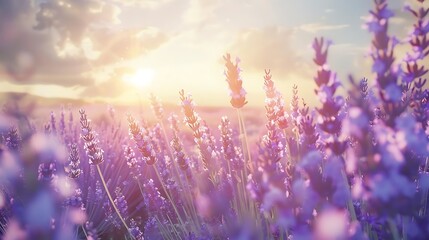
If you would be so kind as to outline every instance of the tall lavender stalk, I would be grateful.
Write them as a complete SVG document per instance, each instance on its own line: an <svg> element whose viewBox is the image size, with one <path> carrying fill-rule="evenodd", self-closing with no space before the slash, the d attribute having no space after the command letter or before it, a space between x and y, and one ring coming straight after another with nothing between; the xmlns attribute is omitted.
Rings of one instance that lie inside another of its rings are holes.
<svg viewBox="0 0 429 240"><path fill-rule="evenodd" d="M281 95L275 87L270 70L265 70L264 83L264 88L266 96L265 101L265 106L267 121L266 127L268 132L263 137L263 144L265 148L265 153L266 155L262 157L262 162L260 163L264 171L271 172L275 171L277 164L285 155L285 144L284 137L282 131L287 125L287 120L285 119L283 105L278 106L281 99Z"/></svg>
<svg viewBox="0 0 429 240"><path fill-rule="evenodd" d="M178 209L174 201L173 200L171 191L166 187L160 174L156 166L153 165L157 162L157 155L155 151L155 147L152 139L146 135L150 133L145 129L140 127L132 116L128 114L129 132L130 136L135 142L139 151L140 151L143 156L143 158L147 165L152 166L161 184L162 188L167 196L171 204L182 227L182 231L186 233L186 227Z"/></svg>
<svg viewBox="0 0 429 240"><path fill-rule="evenodd" d="M114 201L109 191L105 180L99 166L104 160L103 155L103 151L98 145L98 139L96 138L96 134L92 129L91 125L91 121L87 119L87 116L84 109L80 109L79 112L81 116L80 119L82 133L81 131L81 137L84 141L84 146L86 153L89 158L89 164L95 166L102 182L111 204L115 210L122 223L125 227L128 233L129 229L126 223Z"/></svg>
<svg viewBox="0 0 429 240"><path fill-rule="evenodd" d="M395 123L395 120L406 108L408 104L402 101L402 88L398 85L400 73L399 68L395 63L394 51L399 41L395 37L391 37L388 32L389 23L389 19L394 16L393 12L389 9L387 0L374 0L375 6L374 10L370 11L370 15L368 18L366 25L368 29L373 35L371 50L371 57L373 61L372 70L376 75L376 81L378 93L381 101L381 111L382 121L386 122L389 126L393 127Z"/></svg>
<svg viewBox="0 0 429 240"><path fill-rule="evenodd" d="M357 220L355 211L349 190L349 183L344 170L344 161L343 154L346 150L347 144L346 140L340 137L344 114L341 110L345 102L342 96L335 96L336 90L341 84L335 73L330 70L327 61L329 47L331 43L329 41L325 42L324 38L315 39L313 43L313 48L315 52L315 56L314 61L318 67L317 75L314 79L317 86L316 92L323 107L317 109L320 119L318 124L320 128L326 135L324 139L323 147L328 158L325 164L326 168L333 168L329 171L326 171L326 179L330 179L334 183L335 191L332 196L334 204L341 206L346 202L353 220ZM342 195L347 197L337 197Z"/></svg>
<svg viewBox="0 0 429 240"><path fill-rule="evenodd" d="M213 173L215 170L215 166L216 162L213 162L213 154L212 149L210 149L207 137L202 130L201 123L200 124L201 119L195 111L194 108L194 104L191 95L185 96L184 90L179 91L182 109L185 116L185 120L187 124L193 132L194 139L197 144L200 151L200 154L204 169L204 170L208 170Z"/></svg>
<svg viewBox="0 0 429 240"><path fill-rule="evenodd" d="M429 101L428 91L424 89L427 81L425 77L429 69L425 66L424 61L427 60L429 53L429 8L423 5L425 1L423 0L418 8L414 9L409 5L405 5L405 10L409 12L416 19L408 38L408 42L411 48L411 52L408 52L404 60L406 67L404 71L402 80L407 89L411 88L412 92L412 103L411 107L413 108L416 119L421 123L424 129L426 129L428 125L429 114L428 99Z"/></svg>
<svg viewBox="0 0 429 240"><path fill-rule="evenodd" d="M251 155L247 137L247 133L241 109L247 104L246 97L245 97L247 93L242 86L242 79L240 75L241 69L238 65L240 61L237 57L234 64L229 53L222 57L224 58L226 70L224 74L230 90L231 101L230 102L231 104L237 111L240 129L240 134L242 141L242 148L245 153L245 159L246 164L245 173L247 176L247 168L253 171L253 164L251 159L252 157Z"/></svg>
<svg viewBox="0 0 429 240"><path fill-rule="evenodd" d="M170 143L171 148L172 146L174 159L179 167L184 173L188 178L193 177L189 174L191 174L189 164L189 158L185 153L183 149L183 145L179 137L179 129L177 125L177 117L176 115L172 115L169 119L171 127L173 131L173 137Z"/></svg>

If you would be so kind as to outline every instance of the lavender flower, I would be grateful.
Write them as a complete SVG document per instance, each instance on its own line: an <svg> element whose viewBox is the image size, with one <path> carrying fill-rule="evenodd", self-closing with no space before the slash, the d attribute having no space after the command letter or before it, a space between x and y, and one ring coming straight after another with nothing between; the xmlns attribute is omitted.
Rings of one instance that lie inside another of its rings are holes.
<svg viewBox="0 0 429 240"><path fill-rule="evenodd" d="M185 120L187 124L192 130L195 141L199 147L201 159L203 164L204 168L209 170L213 170L213 165L212 161L213 153L209 147L210 143L208 141L208 136L204 133L200 124L200 118L194 110L194 104L191 95L185 96L184 89L179 92L180 95L182 110L185 116Z"/></svg>
<svg viewBox="0 0 429 240"><path fill-rule="evenodd" d="M50 183L54 180L56 170L55 163L51 162L44 162L46 163L41 163L39 166L38 173L38 177L39 181Z"/></svg>
<svg viewBox="0 0 429 240"><path fill-rule="evenodd" d="M79 112L81 116L80 120L82 132L81 133L81 137L84 141L84 147L89 158L89 164L93 165L97 165L101 164L104 160L103 155L103 151L98 145L99 142L97 138L96 139L96 134L92 129L91 125L91 121L87 119L87 114L86 116L85 110L81 109Z"/></svg>
<svg viewBox="0 0 429 240"><path fill-rule="evenodd" d="M182 144L179 138L176 133L173 136L173 138L170 144L173 150L173 155L178 165L181 170L186 172L188 170L189 166L189 158L185 155Z"/></svg>
<svg viewBox="0 0 429 240"><path fill-rule="evenodd" d="M92 239L95 240L100 239L96 229L94 226L93 222L87 221L85 224L84 229L85 227L85 231L87 235L88 239Z"/></svg>
<svg viewBox="0 0 429 240"><path fill-rule="evenodd" d="M406 66L403 76L403 82L410 83L417 79L419 79L429 71L425 66L419 63L420 60L424 60L429 54L429 41L428 37L429 29L428 15L429 11L429 7L422 5L416 10L410 6L406 4L405 10L411 13L415 18L417 22L413 25L413 29L409 35L408 42L412 48L412 52L407 54L406 58L404 59Z"/></svg>
<svg viewBox="0 0 429 240"><path fill-rule="evenodd" d="M298 90L298 86L294 84L293 86L292 95L291 107L292 113L291 115L293 119L297 118L298 117L299 109L299 101Z"/></svg>
<svg viewBox="0 0 429 240"><path fill-rule="evenodd" d="M127 218L128 214L128 205L127 200L126 200L124 195L123 195L122 191L118 186L115 190L116 197L114 201L115 205L117 205L118 208L121 214L121 216L125 219Z"/></svg>
<svg viewBox="0 0 429 240"><path fill-rule="evenodd" d="M53 111L51 111L50 118L50 127L51 131L55 136L57 132L56 127L56 122L55 115Z"/></svg>
<svg viewBox="0 0 429 240"><path fill-rule="evenodd" d="M303 153L309 152L317 148L316 143L319 139L319 135L316 130L316 125L315 125L313 116L309 112L310 110L306 103L303 103L303 107L299 110L300 115L299 122L299 132L301 135L302 140L300 140L302 146L301 147L299 151L302 157Z"/></svg>
<svg viewBox="0 0 429 240"><path fill-rule="evenodd" d="M232 166L232 170L237 171L237 170L241 170L244 166L243 158L242 153L240 148L236 147L233 141L232 136L232 130L230 126L230 122L228 118L225 116L221 118L221 124L219 125L219 129L221 133L221 140L222 146L221 151L223 154L226 161L229 161Z"/></svg>
<svg viewBox="0 0 429 240"><path fill-rule="evenodd" d="M145 188L144 194L144 198L145 204L147 207L147 209L150 214L154 214L158 212L162 212L168 210L168 205L167 200L163 197L159 191L157 186L155 186L155 181L154 183L153 179L148 179L144 185L144 190Z"/></svg>
<svg viewBox="0 0 429 240"><path fill-rule="evenodd" d="M243 107L247 102L245 97L247 92L243 89L242 84L242 80L240 75L241 69L238 67L239 59L236 59L235 64L231 61L231 57L228 53L223 57L225 61L225 66L227 69L226 73L225 71L226 80L228 83L231 93L230 92L231 99L230 104L235 108L239 109Z"/></svg>
<svg viewBox="0 0 429 240"><path fill-rule="evenodd" d="M60 136L64 138L66 133L65 117L65 113L64 108L63 106L61 110L59 124Z"/></svg>
<svg viewBox="0 0 429 240"><path fill-rule="evenodd" d="M171 114L169 118L168 119L168 120L170 124L170 128L172 129L173 133L175 133L177 136L180 132L180 130L178 124L179 123L178 116L174 114Z"/></svg>
<svg viewBox="0 0 429 240"><path fill-rule="evenodd" d="M315 52L315 56L314 61L319 67L315 81L318 87L316 91L322 104L321 108L317 109L320 115L319 126L323 131L333 137L325 140L326 142L325 146L335 154L340 155L345 151L346 143L338 138L341 132L341 124L342 118L340 110L344 104L344 99L340 96L334 96L335 93L340 84L335 74L330 71L327 64L327 56L330 43L329 41L325 46L323 38L318 39L316 38L313 43L313 48Z"/></svg>
<svg viewBox="0 0 429 240"><path fill-rule="evenodd" d="M154 112L157 119L161 121L163 119L164 111L163 107L159 100L155 95L151 93L150 98L151 103L151 107Z"/></svg>
<svg viewBox="0 0 429 240"><path fill-rule="evenodd" d="M264 83L264 88L266 95L266 101L265 99L267 115L268 119L273 119L281 130L288 128L288 115L285 111L284 106L284 101L282 96L280 92L278 92L274 85L274 81L272 80L272 76L270 70L265 70Z"/></svg>
<svg viewBox="0 0 429 240"><path fill-rule="evenodd" d="M69 132L72 133L73 131L73 113L69 108L69 119L68 124Z"/></svg>
<svg viewBox="0 0 429 240"><path fill-rule="evenodd" d="M388 28L389 18L393 17L393 12L388 8L388 4L386 0L375 0L375 11L370 11L370 15L368 18L367 25L368 29L373 35L371 54L373 61L372 71L376 74L376 81L380 98L382 101L382 109L387 119L382 119L390 126L394 126L394 119L401 114L405 110L408 103L402 102L402 91L398 84L398 80L400 73L397 67L393 66L395 59L394 52L397 42L395 38L388 35Z"/></svg>
<svg viewBox="0 0 429 240"><path fill-rule="evenodd" d="M4 141L9 150L13 151L17 151L20 149L21 139L19 135L18 130L16 127L11 127L6 134Z"/></svg>
<svg viewBox="0 0 429 240"><path fill-rule="evenodd" d="M82 170L80 168L80 159L78 149L76 144L72 144L70 147L69 160L69 165L65 172L67 172L69 177L73 179L77 178L82 174Z"/></svg>
<svg viewBox="0 0 429 240"><path fill-rule="evenodd" d="M135 179L138 179L141 175L141 169L140 162L136 156L133 150L130 146L125 145L123 148L124 149L124 153L125 159L129 168L130 168L132 177Z"/></svg>
<svg viewBox="0 0 429 240"><path fill-rule="evenodd" d="M132 237L136 240L144 240L143 232L140 229L137 223L134 219L131 219L130 222L130 233Z"/></svg>
<svg viewBox="0 0 429 240"><path fill-rule="evenodd" d="M284 156L285 152L285 143L283 134L280 130L279 125L277 125L278 117L277 113L280 109L278 108L277 101L279 94L274 86L274 82L272 81L270 71L266 69L264 78L265 92L266 96L265 105L267 120L266 126L268 133L264 135L262 140L265 148L264 151L265 154L260 157L261 161L260 162L261 167L266 171L270 172L275 170L277 162Z"/></svg>
<svg viewBox="0 0 429 240"><path fill-rule="evenodd" d="M135 142L139 150L142 154L146 163L149 165L151 165L155 164L156 160L156 153L155 151L152 143L148 137L144 135L142 130L137 124L134 119L130 114L128 117L129 127L129 131L132 138Z"/></svg>
<svg viewBox="0 0 429 240"><path fill-rule="evenodd" d="M153 128L151 132L152 132L152 138L154 143L153 145L157 147L157 152L160 152L160 155L169 155L169 151L170 151L169 147L165 140L166 140L163 134L163 130L160 124L158 122Z"/></svg>
<svg viewBox="0 0 429 240"><path fill-rule="evenodd" d="M410 6L406 4L405 10L411 13L415 18L416 22L413 26L413 30L409 33L408 42L412 49L411 53L409 52L404 60L406 67L403 74L403 84L409 89L412 84L412 99L411 107L413 107L416 118L426 130L429 113L427 105L428 103L427 90L423 90L426 83L424 76L429 70L421 63L429 54L429 42L428 38L429 30L429 25L428 18L429 8L421 4L418 9L414 9Z"/></svg>
<svg viewBox="0 0 429 240"><path fill-rule="evenodd" d="M78 189L75 190L75 194L70 197L66 199L65 204L65 205L71 207L84 209L84 205L82 197L82 190L78 188Z"/></svg>

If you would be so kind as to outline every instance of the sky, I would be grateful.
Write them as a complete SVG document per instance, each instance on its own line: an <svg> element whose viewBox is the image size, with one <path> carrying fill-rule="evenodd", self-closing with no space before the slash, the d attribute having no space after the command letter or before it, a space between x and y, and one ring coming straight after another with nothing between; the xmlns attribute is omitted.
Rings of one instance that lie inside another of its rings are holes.
<svg viewBox="0 0 429 240"><path fill-rule="evenodd" d="M288 102L291 96L293 84L298 85L301 96L311 101L315 99L313 77L317 70L312 61L313 55L311 44L315 37L325 37L333 41L328 60L331 67L346 86L348 73L358 78L372 77L368 53L371 36L363 27L365 17L374 3L368 0L122 0L0 0L0 94L6 92L24 92L45 97L55 97L106 101L112 103L130 103L147 100L150 93L157 95L162 101L175 103L179 101L179 89L191 94L198 105L224 106L229 104L229 92L224 74L223 55L227 53L240 59L241 74L249 105L256 106L262 105L264 97L263 86L264 69L270 69L277 87ZM391 21L391 32L403 40L406 36L414 20L402 9L406 1L388 0L396 15Z"/></svg>

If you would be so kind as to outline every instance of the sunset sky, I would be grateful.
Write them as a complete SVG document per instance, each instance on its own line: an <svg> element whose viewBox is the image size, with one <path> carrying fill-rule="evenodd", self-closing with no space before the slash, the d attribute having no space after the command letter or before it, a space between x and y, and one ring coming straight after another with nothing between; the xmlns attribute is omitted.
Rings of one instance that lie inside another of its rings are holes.
<svg viewBox="0 0 429 240"><path fill-rule="evenodd" d="M223 73L224 69L222 57L226 52L241 59L242 75L250 106L263 104L263 69L270 68L276 83L288 102L293 84L298 84L303 97L311 98L314 87L312 79L316 69L312 61L311 40L317 36L325 36L334 42L329 59L330 64L344 82L348 73L352 73L357 77L371 77L369 64L366 56L371 36L361 27L373 2L368 0L169 0L0 0L0 92L25 92L41 96L92 99L100 99L110 102L126 103L148 98L149 93L153 92L163 100L172 103L178 102L178 91L183 88L194 96L194 100L200 105L225 105L229 103L229 94ZM391 21L391 31L403 39L411 27L412 19L402 10L404 2L399 0L388 1L397 14Z"/></svg>

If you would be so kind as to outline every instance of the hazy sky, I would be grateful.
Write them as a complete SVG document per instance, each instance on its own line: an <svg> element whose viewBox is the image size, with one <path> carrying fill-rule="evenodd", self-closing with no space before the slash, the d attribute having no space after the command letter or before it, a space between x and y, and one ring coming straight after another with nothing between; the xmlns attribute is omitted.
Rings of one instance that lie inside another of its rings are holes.
<svg viewBox="0 0 429 240"><path fill-rule="evenodd" d="M368 0L65 0L0 0L0 92L26 92L47 97L100 98L115 102L136 101L139 97L146 99L151 91L165 101L178 102L178 91L183 88L194 96L194 100L200 105L224 105L229 103L229 94L223 73L224 69L222 57L226 52L241 59L243 84L248 93L249 105L263 104L263 69L270 68L276 83L288 102L293 84L297 84L304 96L311 101L314 87L312 80L316 70L312 60L313 51L310 47L313 37L324 36L334 41L329 57L329 63L345 83L347 73L352 73L357 77L371 77L369 63L366 57L370 36L362 27L364 19L373 3ZM391 21L391 32L404 39L411 26L412 20L402 9L405 1L389 0L390 7L398 14ZM146 84L135 84L139 81Z"/></svg>

